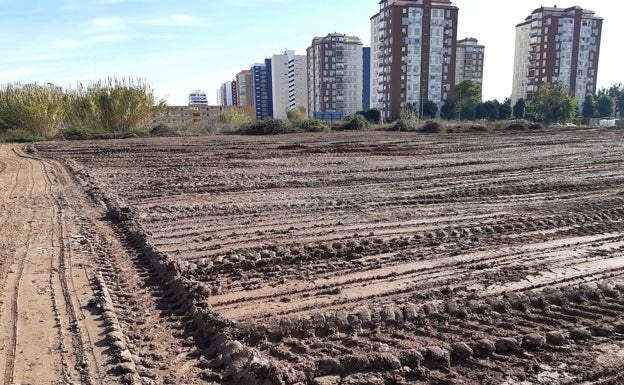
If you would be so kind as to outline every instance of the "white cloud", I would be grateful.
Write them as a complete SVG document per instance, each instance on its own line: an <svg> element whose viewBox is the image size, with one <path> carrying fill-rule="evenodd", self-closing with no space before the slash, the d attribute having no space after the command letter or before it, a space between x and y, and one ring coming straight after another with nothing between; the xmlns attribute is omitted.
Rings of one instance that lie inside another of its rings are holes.
<svg viewBox="0 0 624 385"><path fill-rule="evenodd" d="M117 17L112 17L106 18L102 17L98 17L91 20L91 24L96 27L106 29L115 29L119 30L127 28L127 22L121 18Z"/></svg>
<svg viewBox="0 0 624 385"><path fill-rule="evenodd" d="M87 43L85 41L71 40L62 40L62 39L56 41L56 45L60 47L61 48L74 48L82 46L83 46Z"/></svg>
<svg viewBox="0 0 624 385"><path fill-rule="evenodd" d="M114 34L111 34L107 35L101 35L93 37L90 41L93 42L117 42L131 40L133 37L129 35Z"/></svg>
<svg viewBox="0 0 624 385"><path fill-rule="evenodd" d="M162 17L146 18L138 21L139 25L140 24L155 26L196 26L204 24L203 20L197 17L189 15L181 14L172 14Z"/></svg>

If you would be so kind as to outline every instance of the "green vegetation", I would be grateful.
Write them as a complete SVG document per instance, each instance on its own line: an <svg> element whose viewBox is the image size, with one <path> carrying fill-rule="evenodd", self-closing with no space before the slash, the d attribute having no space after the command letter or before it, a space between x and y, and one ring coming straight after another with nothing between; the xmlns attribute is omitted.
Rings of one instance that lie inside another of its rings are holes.
<svg viewBox="0 0 624 385"><path fill-rule="evenodd" d="M0 87L0 133L7 140L16 135L26 138L47 139L51 138L82 139L111 135L120 136L144 132L148 130L154 112L165 104L156 102L151 89L145 82L139 79L122 79L110 78L85 87L79 86L77 90L67 91L52 85L33 85L10 84Z"/></svg>
<svg viewBox="0 0 624 385"><path fill-rule="evenodd" d="M369 128L370 124L364 116L359 114L354 115L345 117L341 125L333 128L339 130L345 131L364 130Z"/></svg>
<svg viewBox="0 0 624 385"><path fill-rule="evenodd" d="M382 120L382 115L380 110L378 109L369 109L364 111L359 111L355 114L361 115L371 124L380 124Z"/></svg>
<svg viewBox="0 0 624 385"><path fill-rule="evenodd" d="M595 116L597 111L597 107L595 98L594 98L593 94L587 94L585 97L584 101L582 106L581 115L586 118L591 118Z"/></svg>
<svg viewBox="0 0 624 385"><path fill-rule="evenodd" d="M252 121L244 125L237 130L231 131L232 134L255 135L267 135L284 134L310 132L322 132L329 131L329 127L324 122L316 120L301 120L295 121L276 119L268 119L266 120L260 120Z"/></svg>
<svg viewBox="0 0 624 385"><path fill-rule="evenodd" d="M535 92L530 102L520 99L512 106L509 97L501 103L496 100L481 101L481 85L471 80L464 80L457 84L452 94L440 107L432 101L425 100L421 105L407 104L401 109L399 120L383 123L381 110L372 108L346 117L340 121L328 122L310 119L304 107L287 111L287 119L254 120L242 112L226 109L210 121L194 122L171 126L163 124L153 126L154 117L166 108L163 102L156 101L151 87L143 80L110 78L84 87L80 84L77 90L67 90L51 85L32 85L11 84L0 86L0 141L28 142L52 139L77 140L133 137L149 135L156 136L171 136L221 134L267 135L310 132L373 130L385 130L428 133L479 132L540 129L551 123L572 121L578 113L576 102L565 85L544 85ZM612 117L624 110L624 87L619 83L610 88L599 90L597 97L587 94L581 110L585 125L592 117Z"/></svg>
<svg viewBox="0 0 624 385"><path fill-rule="evenodd" d="M474 120L476 117L475 110L478 104L480 104L482 100L482 90L480 85L474 81L469 79L465 79L456 84L451 98L455 107L455 112L454 119L457 115L460 120Z"/></svg>
<svg viewBox="0 0 624 385"><path fill-rule="evenodd" d="M524 99L520 97L514 105L512 111L513 115L515 119L524 119L526 111L526 103Z"/></svg>
<svg viewBox="0 0 624 385"><path fill-rule="evenodd" d="M536 91L531 102L528 107L529 114L536 119L546 124L557 122L570 122L576 116L577 110L577 102L575 98L569 94L568 87L562 84L553 85L545 84Z"/></svg>
<svg viewBox="0 0 624 385"><path fill-rule="evenodd" d="M293 121L299 121L306 120L308 119L308 115L306 109L302 107L298 107L300 108L289 109L291 110L286 111L287 119Z"/></svg>

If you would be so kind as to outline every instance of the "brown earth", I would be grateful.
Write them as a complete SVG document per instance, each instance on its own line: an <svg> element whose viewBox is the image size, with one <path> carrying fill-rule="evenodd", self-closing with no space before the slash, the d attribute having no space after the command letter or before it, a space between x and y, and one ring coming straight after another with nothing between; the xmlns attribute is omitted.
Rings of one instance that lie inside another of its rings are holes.
<svg viewBox="0 0 624 385"><path fill-rule="evenodd" d="M0 155L0 191L2 199L2 307L0 311L0 370L5 385L37 383L248 384L624 384L624 166L624 132L612 129L515 133L426 135L375 132L249 137L163 138L40 144L23 148L4 146Z"/></svg>

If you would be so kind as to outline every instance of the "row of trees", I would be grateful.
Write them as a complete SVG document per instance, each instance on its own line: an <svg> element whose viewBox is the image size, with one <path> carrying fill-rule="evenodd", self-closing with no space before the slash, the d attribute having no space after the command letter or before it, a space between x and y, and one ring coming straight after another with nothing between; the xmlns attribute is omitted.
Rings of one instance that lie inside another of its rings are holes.
<svg viewBox="0 0 624 385"><path fill-rule="evenodd" d="M562 84L546 84L541 87L533 94L531 103L527 103L524 99L519 99L512 107L510 98L505 99L502 103L497 100L482 101L482 93L481 86L472 80L464 79L455 86L452 97L446 100L439 110L436 104L431 101L424 101L421 108L415 105L407 104L401 112L400 120L404 120L416 117L427 119L439 116L444 119L451 120L472 120L483 119L491 121L499 120L527 118L547 123L572 121L578 114L578 104L575 98L569 94L568 87ZM581 116L586 118L597 117L609 117L624 110L624 88L621 84L617 84L608 89L599 90L597 99L592 94L588 94L582 107Z"/></svg>

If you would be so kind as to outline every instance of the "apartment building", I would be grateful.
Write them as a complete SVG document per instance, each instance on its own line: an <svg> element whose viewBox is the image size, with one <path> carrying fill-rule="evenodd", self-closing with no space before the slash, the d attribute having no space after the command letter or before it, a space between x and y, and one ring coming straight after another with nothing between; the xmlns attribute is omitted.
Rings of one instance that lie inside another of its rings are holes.
<svg viewBox="0 0 624 385"><path fill-rule="evenodd" d="M234 106L238 105L237 82L235 81L227 81L221 85L219 92L219 98L220 102L219 104L223 106Z"/></svg>
<svg viewBox="0 0 624 385"><path fill-rule="evenodd" d="M485 47L479 44L477 38L467 38L457 41L456 48L456 71L455 84L459 83L461 80L468 79L473 81L481 85L483 84L483 77L484 59Z"/></svg>
<svg viewBox="0 0 624 385"><path fill-rule="evenodd" d="M370 47L363 47L363 71L362 75L363 81L362 106L362 110L367 110L371 108L370 106L371 92L371 80L370 76L371 70L371 51Z"/></svg>
<svg viewBox="0 0 624 385"><path fill-rule="evenodd" d="M200 90L197 90L189 94L189 105L200 104L207 105L208 103L207 93Z"/></svg>
<svg viewBox="0 0 624 385"><path fill-rule="evenodd" d="M167 106L164 111L159 112L153 115L153 124L164 124L172 126L191 126L199 124L208 124L214 122L220 114L226 111L234 111L238 113L246 115L253 118L253 109L249 106L231 106L199 104L193 104L186 106Z"/></svg>
<svg viewBox="0 0 624 385"><path fill-rule="evenodd" d="M272 63L271 59L265 59L265 63L257 63L252 66L251 70L252 76L254 109L255 111L255 118L260 120L263 119L268 119L273 117L273 103L272 80Z"/></svg>
<svg viewBox="0 0 624 385"><path fill-rule="evenodd" d="M337 120L362 110L362 106L364 59L362 42L358 37L335 33L331 33L324 37L315 37L307 50L308 84L308 110L310 115L316 119L327 120Z"/></svg>
<svg viewBox="0 0 624 385"><path fill-rule="evenodd" d="M371 17L371 108L380 108L385 119L398 119L402 107L409 103L418 107L426 100L433 101L440 107L449 96L454 85L456 72L456 51L458 8L452 5L451 0L381 0L380 5L380 12Z"/></svg>
<svg viewBox="0 0 624 385"><path fill-rule="evenodd" d="M577 7L562 8L552 7L542 7L535 10L521 23L516 26L516 33L514 67L512 93L512 105L521 98L530 102L535 92L544 84L565 84L569 86L570 94L576 98L580 107L587 93L595 94L597 90L597 76L603 19L595 15L595 12Z"/></svg>
<svg viewBox="0 0 624 385"><path fill-rule="evenodd" d="M299 108L308 109L307 78L307 60L306 55L297 55L291 50L287 50L282 54L272 55L272 63L271 72L273 104L273 117L277 119L286 119L288 110Z"/></svg>
<svg viewBox="0 0 624 385"><path fill-rule="evenodd" d="M253 99L253 79L252 75L251 70L243 70L236 75L236 83L237 87L236 92L238 101L238 105L243 106L250 106L254 104Z"/></svg>

